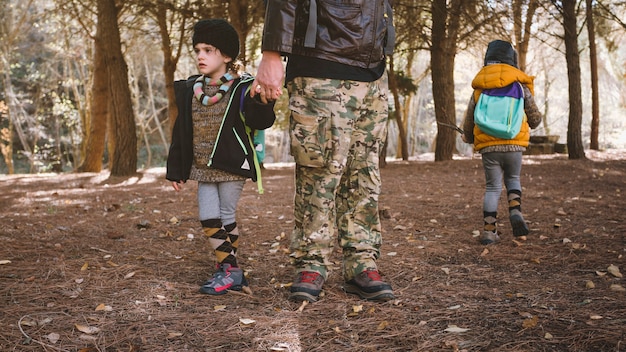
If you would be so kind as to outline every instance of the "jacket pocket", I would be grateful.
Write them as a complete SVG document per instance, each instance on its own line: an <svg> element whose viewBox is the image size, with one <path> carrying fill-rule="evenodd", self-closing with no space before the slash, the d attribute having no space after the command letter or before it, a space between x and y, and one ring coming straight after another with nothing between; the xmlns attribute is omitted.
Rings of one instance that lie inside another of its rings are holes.
<svg viewBox="0 0 626 352"><path fill-rule="evenodd" d="M352 58L361 53L364 43L372 39L371 35L368 36L365 30L365 26L362 1L354 2L343 2L319 0L318 5L319 12L317 33L318 39L316 46L317 49L337 54L344 57Z"/></svg>
<svg viewBox="0 0 626 352"><path fill-rule="evenodd" d="M305 115L292 111L290 119L290 151L295 161L298 165L310 167L322 167L327 164L326 149L326 143L328 139L325 126L327 119L321 117Z"/></svg>

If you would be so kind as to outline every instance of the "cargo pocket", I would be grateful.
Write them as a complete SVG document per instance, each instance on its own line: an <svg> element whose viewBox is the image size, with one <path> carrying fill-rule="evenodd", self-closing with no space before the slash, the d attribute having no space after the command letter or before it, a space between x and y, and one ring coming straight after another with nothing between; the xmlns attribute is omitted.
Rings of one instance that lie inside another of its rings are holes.
<svg viewBox="0 0 626 352"><path fill-rule="evenodd" d="M303 115L292 111L290 121L290 151L296 163L301 166L314 167L322 167L327 164L326 157L327 152L326 143L328 139L326 136L326 130L325 126L327 118Z"/></svg>

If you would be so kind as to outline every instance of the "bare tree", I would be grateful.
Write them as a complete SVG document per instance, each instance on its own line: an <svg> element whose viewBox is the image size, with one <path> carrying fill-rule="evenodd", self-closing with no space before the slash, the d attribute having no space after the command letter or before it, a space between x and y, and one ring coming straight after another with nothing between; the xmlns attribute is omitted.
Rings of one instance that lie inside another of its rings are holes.
<svg viewBox="0 0 626 352"><path fill-rule="evenodd" d="M446 0L432 0L432 36L431 53L432 87L436 121L449 125L456 125L454 82L454 65L460 25L460 13L466 2L459 0L451 0L449 7ZM445 127L439 126L436 140L435 161L452 160L455 145L456 131Z"/></svg>
<svg viewBox="0 0 626 352"><path fill-rule="evenodd" d="M592 110L591 130L590 137L590 148L594 150L599 150L599 143L598 139L599 131L599 100L598 77L598 70L597 55L595 33L594 17L593 12L593 0L586 0L586 13L587 29L589 41L590 72L591 76Z"/></svg>
<svg viewBox="0 0 626 352"><path fill-rule="evenodd" d="M98 14L98 31L97 35L100 39L107 73L108 93L104 96L110 99L109 124L110 138L115 137L110 156L110 164L111 176L128 176L136 174L137 162L137 143L136 128L128 79L128 69L123 55L118 20L119 8L115 5L115 0L97 0Z"/></svg>
<svg viewBox="0 0 626 352"><path fill-rule="evenodd" d="M567 64L568 78L569 108L569 113L567 137L568 155L570 159L585 159L581 128L582 124L582 112L581 73L578 43L576 0L552 0L553 3L561 13L563 18L564 40L566 50L565 55Z"/></svg>
<svg viewBox="0 0 626 352"><path fill-rule="evenodd" d="M14 174L13 153L13 132L15 131L30 162L32 171L34 158L32 150L27 140L26 132L22 127L22 119L30 125L30 120L19 102L17 97L13 89L13 84L11 76L11 71L13 46L24 29L29 13L29 9L33 1L29 0L24 6L19 7L6 0L0 0L0 72L2 72L2 82L6 103L0 111L0 123L2 115L6 114L8 119L7 127L0 129L0 150L7 165L9 174ZM13 12L20 8L24 10L18 13ZM15 14L16 20L12 19Z"/></svg>
<svg viewBox="0 0 626 352"><path fill-rule="evenodd" d="M525 71L526 69L526 60L529 42L531 37L531 29L535 13L538 7L538 0L513 0L512 8L513 10L513 15L514 31L516 46L518 53L518 64L520 70ZM524 20L522 18L524 13L523 8L526 8Z"/></svg>

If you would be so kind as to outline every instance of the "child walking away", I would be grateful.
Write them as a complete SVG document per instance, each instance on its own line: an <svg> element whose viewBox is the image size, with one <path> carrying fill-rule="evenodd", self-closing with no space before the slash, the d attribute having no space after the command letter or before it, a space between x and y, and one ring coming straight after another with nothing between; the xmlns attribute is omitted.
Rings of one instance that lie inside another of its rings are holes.
<svg viewBox="0 0 626 352"><path fill-rule="evenodd" d="M198 181L197 197L199 217L203 232L207 237L217 259L217 270L209 280L201 286L200 292L212 295L224 294L229 290L241 290L248 283L237 261L240 234L236 222L236 207L246 179L257 181L261 192L260 172L252 137L253 130L262 130L270 127L275 119L272 103L262 104L259 99L250 98L250 87L255 77L245 73L237 74L234 61L239 53L239 41L237 31L223 19L207 19L195 24L192 41L200 75L193 76L186 80L176 81L174 85L178 110L178 115L174 125L167 163L166 179L171 181L174 189L179 192L188 179Z"/></svg>
<svg viewBox="0 0 626 352"><path fill-rule="evenodd" d="M481 154L485 174L486 186L483 203L483 230L480 236L480 243L485 245L498 242L500 238L497 228L497 211L503 180L506 187L510 222L514 237L525 236L530 232L521 210L522 190L520 179L522 155L529 143L529 128L535 129L543 119L534 100L533 82L534 78L519 70L517 64L517 53L508 41L494 40L488 44L483 67L472 81L473 94L469 102L464 121L462 139L466 142L474 145L474 149Z"/></svg>

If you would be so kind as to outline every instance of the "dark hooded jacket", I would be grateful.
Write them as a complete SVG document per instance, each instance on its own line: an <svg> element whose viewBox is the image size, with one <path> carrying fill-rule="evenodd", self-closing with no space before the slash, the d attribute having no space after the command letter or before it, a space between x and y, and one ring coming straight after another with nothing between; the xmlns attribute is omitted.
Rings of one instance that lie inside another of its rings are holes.
<svg viewBox="0 0 626 352"><path fill-rule="evenodd" d="M249 75L243 75L234 82L230 89L234 89L224 115L210 161L209 166L235 174L257 180L258 161L256 160L252 136L253 131L266 129L272 126L275 120L274 103L263 104L258 99L249 97L249 87L255 78ZM173 128L172 138L167 161L166 180L178 182L186 182L189 178L193 160L193 131L192 112L193 86L197 75L185 80L175 81L174 86L178 111L178 115Z"/></svg>

